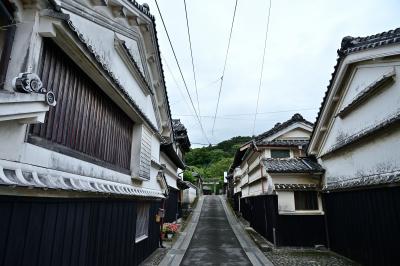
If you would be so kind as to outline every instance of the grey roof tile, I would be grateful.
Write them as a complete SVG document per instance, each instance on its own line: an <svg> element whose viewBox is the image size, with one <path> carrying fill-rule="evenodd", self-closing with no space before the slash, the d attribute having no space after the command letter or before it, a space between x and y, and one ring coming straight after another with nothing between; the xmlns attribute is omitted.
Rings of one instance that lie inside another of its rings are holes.
<svg viewBox="0 0 400 266"><path fill-rule="evenodd" d="M268 173L317 173L325 171L319 164L312 159L307 157L302 158L267 158L262 161Z"/></svg>
<svg viewBox="0 0 400 266"><path fill-rule="evenodd" d="M297 147L300 146L304 147L308 145L309 141L310 140L284 140L277 139L270 141L262 140L258 142L257 141L257 145L270 146L278 147L291 146Z"/></svg>

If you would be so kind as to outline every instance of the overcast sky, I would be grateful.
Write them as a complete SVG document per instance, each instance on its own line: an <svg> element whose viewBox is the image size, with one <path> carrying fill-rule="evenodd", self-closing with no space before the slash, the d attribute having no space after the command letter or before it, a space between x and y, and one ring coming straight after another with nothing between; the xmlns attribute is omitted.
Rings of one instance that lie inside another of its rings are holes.
<svg viewBox="0 0 400 266"><path fill-rule="evenodd" d="M294 113L299 112L309 121L314 122L325 91L336 61L337 51L344 36L365 36L400 27L399 14L400 2L395 0L358 0L354 1L344 0L327 1L323 0L272 0L269 34L265 62L255 134L266 131L276 123L289 119ZM212 133L213 118L217 102L219 85L217 81L221 77L235 2L234 0L186 0L187 4L197 79L201 118L205 132L210 142L214 144L238 135L244 136L252 135L266 26L269 0L239 0L215 128ZM149 4L151 13L155 15L171 110L173 118L179 118L187 128L192 147L199 147L198 143L208 144L196 119L160 19L154 0L142 1ZM186 24L183 0L158 0L159 5L196 108L197 104Z"/></svg>

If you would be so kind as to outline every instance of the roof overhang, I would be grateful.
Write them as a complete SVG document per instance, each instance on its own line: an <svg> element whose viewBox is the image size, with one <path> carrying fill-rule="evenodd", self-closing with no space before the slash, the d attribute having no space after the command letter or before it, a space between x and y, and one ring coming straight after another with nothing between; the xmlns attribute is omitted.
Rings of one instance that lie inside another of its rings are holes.
<svg viewBox="0 0 400 266"><path fill-rule="evenodd" d="M180 179L177 179L177 187L182 190L188 189L190 186L184 181Z"/></svg>
<svg viewBox="0 0 400 266"><path fill-rule="evenodd" d="M187 167L185 165L184 163L178 155L174 149L172 141L167 143L162 143L160 146L160 150L167 155L170 160L178 167L183 170Z"/></svg>

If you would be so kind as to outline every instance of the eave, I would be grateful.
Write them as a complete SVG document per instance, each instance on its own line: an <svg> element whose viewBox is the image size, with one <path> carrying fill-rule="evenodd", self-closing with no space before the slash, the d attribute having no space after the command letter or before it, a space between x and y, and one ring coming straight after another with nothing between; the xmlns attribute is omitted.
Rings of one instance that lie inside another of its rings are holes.
<svg viewBox="0 0 400 266"><path fill-rule="evenodd" d="M160 146L160 150L165 153L172 162L178 167L183 170L187 167L185 165L184 163L178 155L174 149L172 142L167 142L169 143L162 143Z"/></svg>

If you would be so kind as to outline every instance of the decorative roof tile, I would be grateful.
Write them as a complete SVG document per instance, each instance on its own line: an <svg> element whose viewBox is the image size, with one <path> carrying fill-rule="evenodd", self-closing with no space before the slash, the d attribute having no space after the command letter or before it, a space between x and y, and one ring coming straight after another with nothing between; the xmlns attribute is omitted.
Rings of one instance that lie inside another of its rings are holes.
<svg viewBox="0 0 400 266"><path fill-rule="evenodd" d="M69 191L86 192L107 195L121 196L138 197L165 198L161 191L139 187L107 180L85 176L75 175L68 173L53 170L37 168L34 170L28 170L17 168L11 168L0 166L0 186L6 186L32 188L48 190L48 189Z"/></svg>
<svg viewBox="0 0 400 266"><path fill-rule="evenodd" d="M312 159L308 157L304 157L300 158L267 158L262 161L268 173L321 173L325 170L316 162Z"/></svg>

